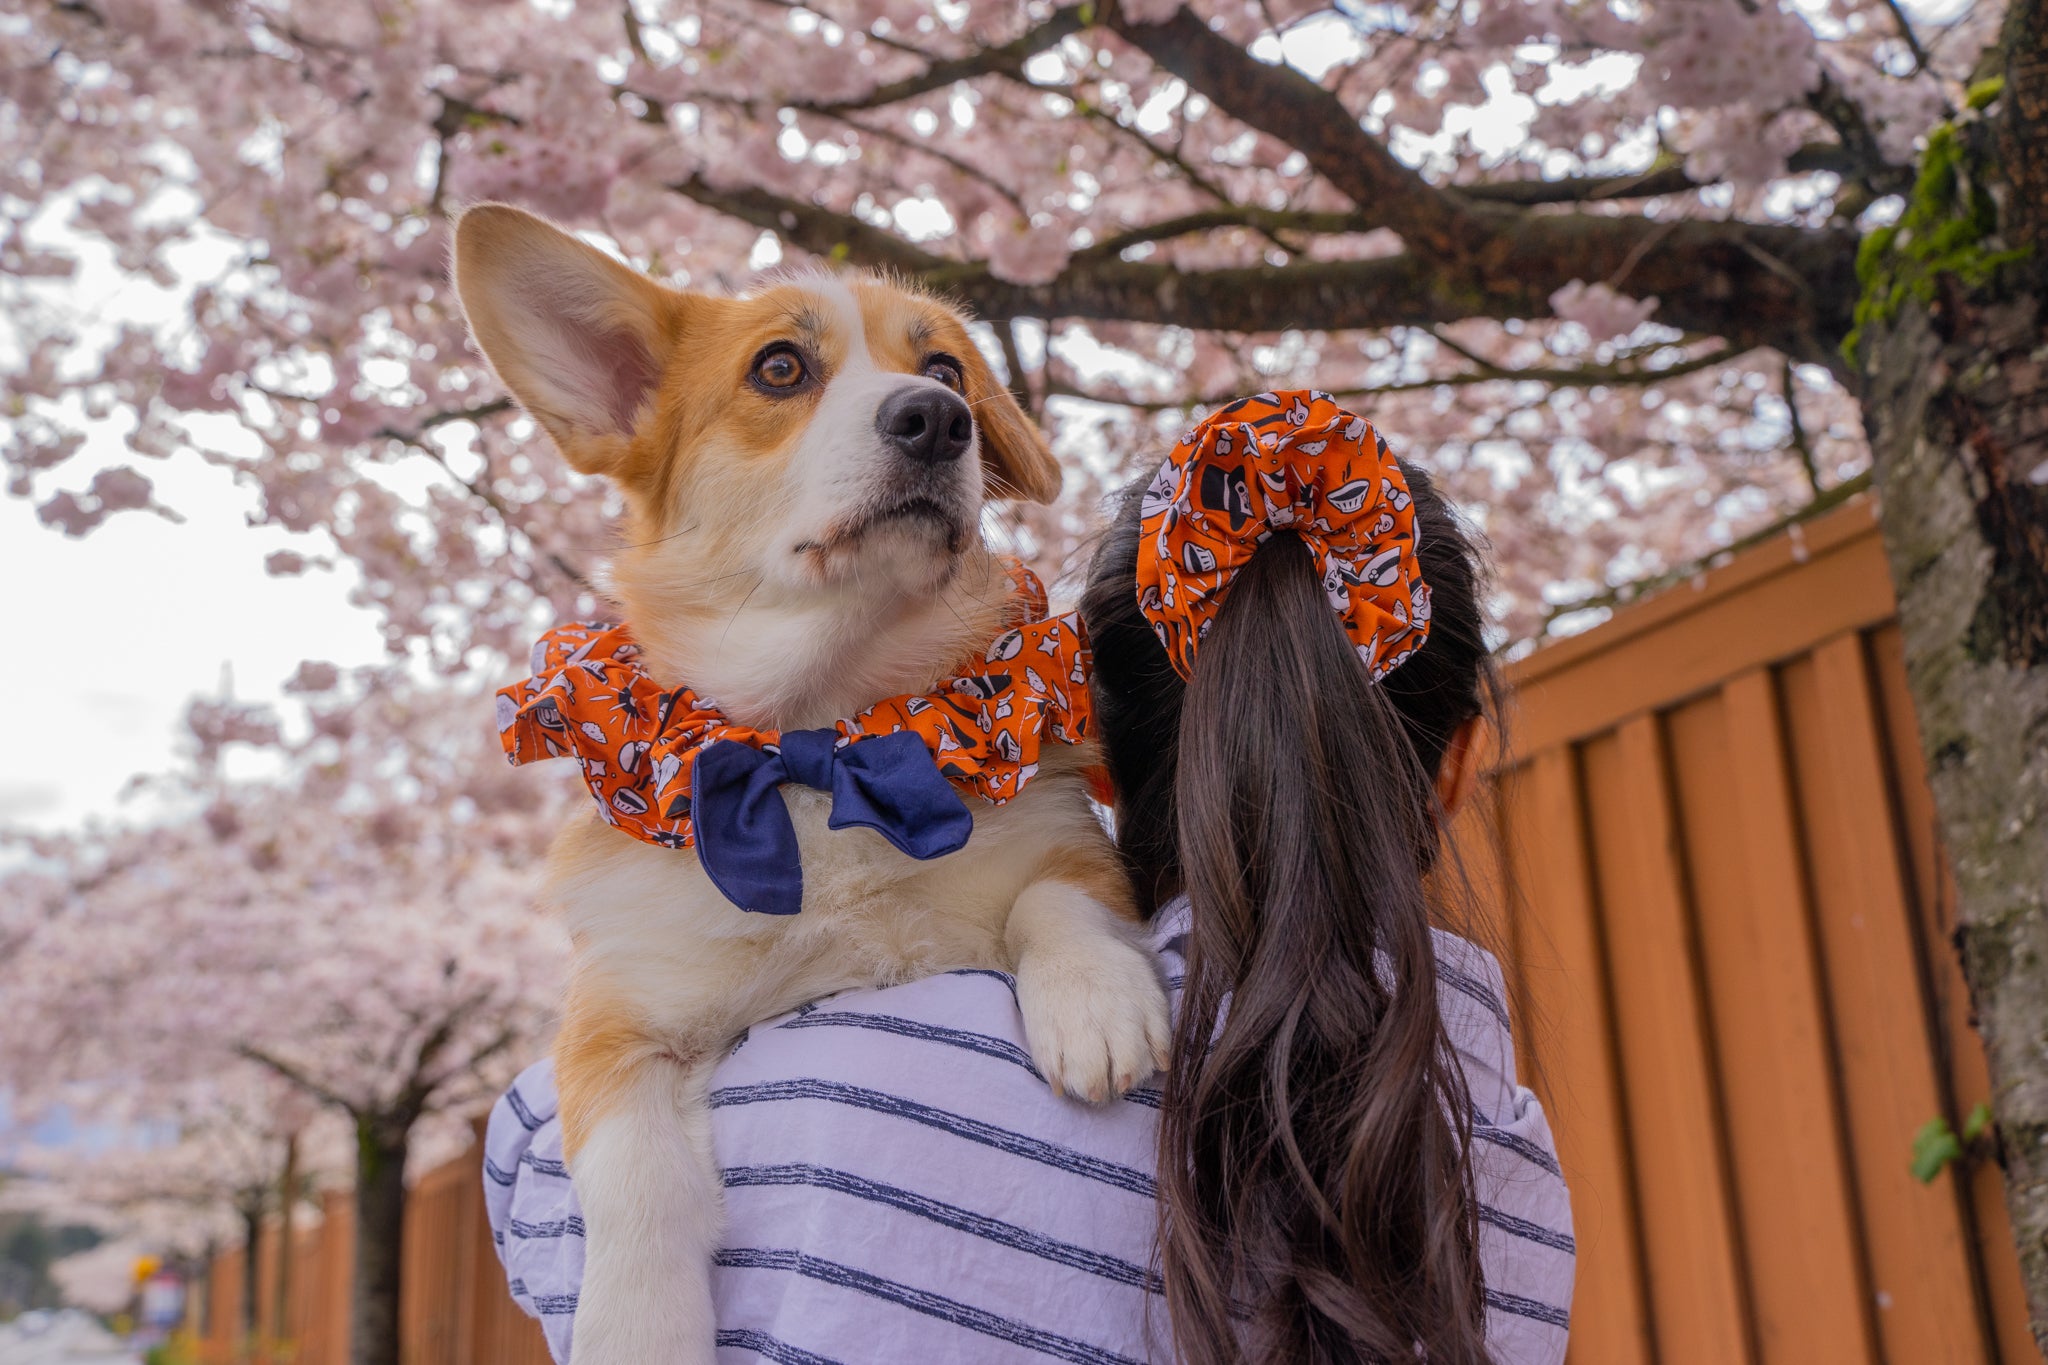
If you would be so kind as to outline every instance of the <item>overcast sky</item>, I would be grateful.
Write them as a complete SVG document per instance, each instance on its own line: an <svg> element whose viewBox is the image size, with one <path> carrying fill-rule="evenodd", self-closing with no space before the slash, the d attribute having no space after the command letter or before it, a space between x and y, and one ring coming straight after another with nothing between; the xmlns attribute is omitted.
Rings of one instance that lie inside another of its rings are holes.
<svg viewBox="0 0 2048 1365"><path fill-rule="evenodd" d="M189 518L179 526L147 513L121 513L81 540L40 525L29 502L0 495L0 636L12 653L0 671L0 709L7 738L0 759L0 824L51 830L97 817L146 814L146 808L119 800L133 773L163 771L174 763L182 710L194 694L216 690L227 667L238 696L271 699L302 658L321 658L348 665L382 657L372 615L347 603L347 582L340 574L316 572L297 579L270 578L262 568L265 554L290 543L305 551L309 540L245 524L253 494L232 485L226 473L187 456L139 463L157 481L159 497ZM98 467L98 451L79 456L82 468Z"/></svg>

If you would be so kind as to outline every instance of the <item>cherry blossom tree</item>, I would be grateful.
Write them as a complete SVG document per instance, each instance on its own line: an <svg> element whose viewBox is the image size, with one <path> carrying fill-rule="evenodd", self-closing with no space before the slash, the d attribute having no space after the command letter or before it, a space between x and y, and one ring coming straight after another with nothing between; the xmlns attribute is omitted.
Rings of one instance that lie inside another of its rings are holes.
<svg viewBox="0 0 2048 1365"><path fill-rule="evenodd" d="M301 1093L276 1075L255 1065L230 1063L215 1074L180 1085L121 1085L117 1090L78 1082L63 1087L102 1138L58 1147L30 1148L0 1202L99 1230L121 1248L123 1274L139 1250L204 1267L219 1249L241 1241L245 1284L256 1285L259 1235L266 1220L275 1215L288 1231L296 1208L314 1193L316 1173L344 1174L348 1168L346 1134ZM252 1342L261 1337L264 1306L253 1293L242 1298L242 1336ZM273 1338L284 1335L282 1307L289 1295L288 1258L281 1262ZM79 1268L111 1266L105 1254ZM71 1301L101 1309L92 1299L73 1296Z"/></svg>
<svg viewBox="0 0 2048 1365"><path fill-rule="evenodd" d="M307 707L307 735L291 741L273 718L233 702L195 702L193 769L174 779L204 809L193 819L35 840L31 865L0 884L0 932L11 942L0 969L11 1020L0 1042L0 1079L23 1103L57 1102L125 1131L146 1123L175 1131L176 1145L96 1155L68 1173L70 1186L127 1215L197 1207L239 1217L246 1237L301 1177L324 1166L353 1181L357 1224L353 1334L376 1348L395 1340L407 1161L442 1159L464 1139L467 1120L545 1040L566 948L557 926L532 908L531 871L560 810L545 786L518 779L501 761L490 729L465 722L486 704L474 695L412 690L399 677L374 671L346 680L316 666L300 670L304 686L332 688ZM225 783L216 771L226 746L261 742L289 749L290 777L275 782Z"/></svg>
<svg viewBox="0 0 2048 1365"><path fill-rule="evenodd" d="M1879 482L1938 798L1958 872L1967 966L1982 1003L2014 1211L2038 1323L2048 1319L2048 1087L2038 1022L2048 1016L2048 848L2039 793L2048 782L2048 489L2038 331L2044 253L2043 0L1342 0L938 0L527 0L336 6L289 0L37 0L0 20L0 252L8 487L66 535L121 514L165 515L149 462L194 451L252 490L256 519L305 535L270 571L351 567L395 654L458 676L503 671L547 619L590 607L605 545L605 498L561 467L468 351L444 270L448 216L464 202L501 197L547 212L678 284L725 289L777 260L898 271L956 296L986 321L981 339L1070 461L1067 499L991 526L1056 572L1094 517L1100 493L1139 467L1191 410L1255 387L1310 382L1364 408L1481 520L1503 568L1498 614L1504 640L1568 628L1732 545ZM172 300L170 322L67 307L66 277L91 268ZM278 820L322 840L310 815L229 806L222 841L246 858ZM96 424L123 434L128 454L99 464L81 455ZM421 834L453 849L485 822Z"/></svg>
<svg viewBox="0 0 2048 1365"><path fill-rule="evenodd" d="M147 461L197 447L252 486L260 519L306 533L320 548L276 557L273 572L295 573L338 554L359 568L393 642L459 665L476 645L517 655L541 619L581 596L604 544L604 504L547 455L468 352L444 270L447 213L464 201L498 196L555 214L682 283L721 288L785 253L909 272L971 304L1017 387L1094 470L1065 507L1016 529L1054 568L1095 509L1086 496L1127 470L1190 405L1306 376L1374 411L1483 515L1509 574L1503 623L1525 637L1559 609L1691 560L1864 478L1869 462L1839 343L1852 321L1857 216L1911 185L1914 141L1951 106L1995 16L1981 4L1920 47L1881 0L1817 0L1800 12L1730 0L1614 11L1593 4L1232 5L827 5L420 5L398 16L367 9L88 3L33 9L5 30L17 157L0 244L15 284L11 486L69 534L156 504ZM81 260L86 238L124 270L170 282L200 241L214 248L173 326L82 327L49 286ZM136 462L73 472L88 413L122 413Z"/></svg>

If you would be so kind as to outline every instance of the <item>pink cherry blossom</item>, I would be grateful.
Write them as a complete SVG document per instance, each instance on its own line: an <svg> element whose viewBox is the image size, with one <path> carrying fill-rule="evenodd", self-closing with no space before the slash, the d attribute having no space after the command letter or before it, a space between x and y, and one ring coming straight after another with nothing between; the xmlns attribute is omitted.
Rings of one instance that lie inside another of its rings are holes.
<svg viewBox="0 0 2048 1365"><path fill-rule="evenodd" d="M1065 268L1069 257L1066 231L1050 224L1030 227L997 228L990 235L988 258L991 271L999 278L1022 284L1043 284L1057 278Z"/></svg>
<svg viewBox="0 0 2048 1365"><path fill-rule="evenodd" d="M1629 336L1655 313L1659 301L1655 297L1639 300L1620 294L1604 283L1587 284L1580 280L1574 280L1551 295L1550 302L1554 314L1561 320L1580 324L1596 342Z"/></svg>

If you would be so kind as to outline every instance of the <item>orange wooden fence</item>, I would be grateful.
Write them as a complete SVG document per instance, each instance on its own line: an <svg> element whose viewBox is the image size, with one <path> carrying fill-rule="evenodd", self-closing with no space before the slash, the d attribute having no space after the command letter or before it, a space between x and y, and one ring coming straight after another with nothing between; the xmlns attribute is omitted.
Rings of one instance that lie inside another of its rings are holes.
<svg viewBox="0 0 2048 1365"><path fill-rule="evenodd" d="M1571 1357L1580 1365L2029 1365L2036 1362L1996 1168L1952 1171L1923 1186L1908 1171L1913 1134L1936 1114L1956 1125L1989 1088L1949 938L1949 904L1904 676L1890 580L1869 506L1850 505L1515 667L1514 764L1491 794L1501 840L1472 842L1506 878L1474 868L1480 886L1514 888L1493 929L1513 981L1522 1066L1551 1113L1572 1192L1580 1257ZM421 1180L409 1215L404 1326L407 1365L540 1365L548 1359L533 1324L511 1307L483 1220L475 1151ZM302 1365L345 1362L348 1217L338 1200L323 1225L297 1237L292 1326ZM230 1360L241 1259L229 1253L215 1265L206 1342L209 1360Z"/></svg>
<svg viewBox="0 0 2048 1365"><path fill-rule="evenodd" d="M428 1172L414 1186L408 1203L401 1317L402 1352L405 1365L549 1365L550 1357L536 1322L522 1313L509 1297L483 1210L480 1140L460 1157ZM219 1256L193 1309L203 1365L259 1360L273 1365L347 1365L349 1290L353 1232L349 1195L332 1193L325 1200L324 1219L295 1233L287 1344L251 1352L240 1339L243 1258L237 1249ZM261 1247L258 1290L266 1328L272 1321L278 1259L274 1224Z"/></svg>
<svg viewBox="0 0 2048 1365"><path fill-rule="evenodd" d="M1525 662L1516 669L1518 762L1498 794L1517 896L1501 934L1516 982L1523 1063L1552 1115L1572 1192L1580 1255L1573 1360L1691 1365L2036 1363L1996 1169L1950 1172L1923 1186L1908 1171L1914 1132L1937 1114L1956 1124L1990 1089L1949 935L1951 910L1903 667L1889 574L1870 507L1853 504Z"/></svg>

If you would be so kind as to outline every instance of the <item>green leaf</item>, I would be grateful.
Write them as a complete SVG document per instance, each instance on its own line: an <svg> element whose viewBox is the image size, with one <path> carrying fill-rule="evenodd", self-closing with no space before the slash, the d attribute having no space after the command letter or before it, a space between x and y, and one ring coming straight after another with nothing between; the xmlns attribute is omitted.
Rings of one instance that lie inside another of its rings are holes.
<svg viewBox="0 0 2048 1365"><path fill-rule="evenodd" d="M1966 1117L1961 1136L1964 1143L1973 1143L1990 1129L1993 1118L1988 1102L1979 1102Z"/></svg>
<svg viewBox="0 0 2048 1365"><path fill-rule="evenodd" d="M1946 1166L1964 1155L1961 1143L1945 1118L1937 1117L1928 1121L1917 1133L1912 1144L1911 1172L1921 1183L1932 1183Z"/></svg>

